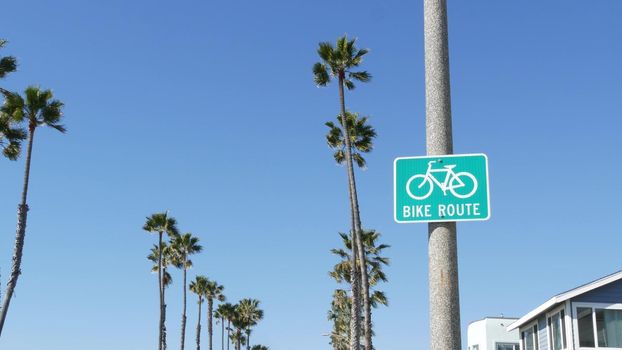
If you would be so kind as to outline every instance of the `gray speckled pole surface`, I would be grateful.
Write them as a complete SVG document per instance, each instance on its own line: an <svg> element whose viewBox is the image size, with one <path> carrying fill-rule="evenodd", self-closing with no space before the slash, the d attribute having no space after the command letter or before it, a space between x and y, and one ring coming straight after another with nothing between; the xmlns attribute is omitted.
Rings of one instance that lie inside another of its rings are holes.
<svg viewBox="0 0 622 350"><path fill-rule="evenodd" d="M451 112L447 19L446 0L424 0L426 104L426 142L428 155L453 154ZM430 350L461 350L461 342L459 296L456 231L456 222L429 223L429 270Z"/></svg>

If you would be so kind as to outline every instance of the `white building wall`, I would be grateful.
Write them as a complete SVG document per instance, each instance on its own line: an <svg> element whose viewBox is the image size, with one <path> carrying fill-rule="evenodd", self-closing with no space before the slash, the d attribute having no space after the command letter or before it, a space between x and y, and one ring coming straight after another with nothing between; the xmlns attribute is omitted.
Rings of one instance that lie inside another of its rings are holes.
<svg viewBox="0 0 622 350"><path fill-rule="evenodd" d="M517 329L510 332L506 330L507 326L516 321L518 319L512 318L497 318L489 317L482 320L472 322L467 329L467 342L468 350L496 350L496 343L519 343L519 333Z"/></svg>

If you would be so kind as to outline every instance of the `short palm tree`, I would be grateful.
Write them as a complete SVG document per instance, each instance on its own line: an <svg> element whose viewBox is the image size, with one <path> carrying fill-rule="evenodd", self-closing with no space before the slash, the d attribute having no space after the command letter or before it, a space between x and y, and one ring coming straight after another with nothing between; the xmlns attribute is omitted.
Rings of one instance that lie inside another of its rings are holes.
<svg viewBox="0 0 622 350"><path fill-rule="evenodd" d="M207 301L208 307L208 311L207 315L208 319L208 332L209 346L209 350L212 350L213 330L212 320L213 316L213 301L216 300L223 302L226 299L223 293L224 287L216 282L214 281L208 281L205 291L205 298Z"/></svg>
<svg viewBox="0 0 622 350"><path fill-rule="evenodd" d="M200 341L201 319L201 308L203 300L207 286L208 281L205 276L196 276L194 281L191 282L189 288L191 292L195 293L198 297L198 318L196 332L196 342L197 350L200 350Z"/></svg>
<svg viewBox="0 0 622 350"><path fill-rule="evenodd" d="M359 117L359 113L353 113L346 111L346 122L348 126L352 157L360 168L366 168L366 161L362 155L364 153L370 153L373 149L373 140L377 135L375 129L367 123L369 117ZM335 150L333 157L338 164L344 164L346 149L343 130L343 118L337 117L338 124L329 121L324 124L330 129L326 136L327 143L331 149Z"/></svg>
<svg viewBox="0 0 622 350"><path fill-rule="evenodd" d="M16 160L19 156L21 152L21 143L26 137L26 132L22 128L15 126L14 122L9 117L4 115L0 115L0 147L2 150L2 154L7 158L11 160Z"/></svg>
<svg viewBox="0 0 622 350"><path fill-rule="evenodd" d="M26 202L29 184L32 150L35 133L38 127L47 126L63 133L67 130L61 123L63 103L53 98L52 90L42 90L38 87L30 86L24 92L25 98L16 93L6 93L4 103L0 108L0 115L17 123L26 122L28 133L28 145L23 188L20 203L18 207L18 218L12 266L0 314L0 335L3 327L18 278L21 273L21 265L26 229L28 206Z"/></svg>
<svg viewBox="0 0 622 350"><path fill-rule="evenodd" d="M196 254L202 251L202 246L198 244L199 240L198 237L194 237L191 233L184 233L186 234L174 236L171 242L171 246L175 253L176 259L173 264L178 268L182 269L183 273L183 302L181 326L181 350L184 350L185 346L186 314L186 296L187 284L186 280L187 276L187 269L192 266L192 262L188 257L191 255Z"/></svg>
<svg viewBox="0 0 622 350"><path fill-rule="evenodd" d="M227 317L226 318L225 312L222 307L225 304L219 304L219 305L214 312L214 318L218 319L217 320L217 324L219 322L221 325L221 350L225 350L224 340L225 342L225 337L224 333L225 329L225 325Z"/></svg>
<svg viewBox="0 0 622 350"><path fill-rule="evenodd" d="M162 322L163 326L162 327L163 349L166 349L166 312L165 291L172 283L172 277L168 270L168 266L174 265L177 260L176 253L172 247L163 241L162 246L162 253L161 255L159 247L155 245L151 250L151 254L146 258L153 262L152 272L159 272L160 266L162 269L162 284L163 288L162 295L163 305ZM159 261L160 257L162 260L161 265Z"/></svg>
<svg viewBox="0 0 622 350"><path fill-rule="evenodd" d="M328 319L333 322L333 328L330 335L330 343L333 347L333 350L348 350L350 343L350 329L349 325L351 316L351 298L348 296L346 291L342 289L336 289L333 295L333 300L331 303L331 308L328 313Z"/></svg>
<svg viewBox="0 0 622 350"><path fill-rule="evenodd" d="M255 326L263 317L263 311L259 307L260 301L255 299L246 298L241 300L238 305L238 310L239 316L242 321L245 325L246 336L247 344L247 350L250 350L250 341L251 327Z"/></svg>
<svg viewBox="0 0 622 350"><path fill-rule="evenodd" d="M0 79L4 78L8 73L15 72L17 67L17 62L14 56L7 56L1 57L0 55ZM0 49L6 45L7 41L4 39L0 39ZM0 87L0 93L8 93L8 91Z"/></svg>
<svg viewBox="0 0 622 350"><path fill-rule="evenodd" d="M354 81L369 82L372 76L366 71L352 71L362 63L363 56L369 53L367 49L357 49L355 45L355 39L349 41L345 35L338 38L335 47L329 42L321 42L317 51L322 61L316 63L313 67L314 81L319 86L326 86L330 81L332 77L338 79L338 86L340 106L340 114L342 121L342 125L347 125L344 88L351 90L355 88ZM361 230L361 224L355 180L352 162L352 146L348 128L344 128L345 158L348 178L352 225L353 243L358 242ZM359 278L359 274L356 270L357 251L355 250L352 255L351 269L352 267L353 307L351 322L352 333L351 342L351 349L356 350L360 349L360 319L354 315L359 315L360 306L359 279L364 283L366 277ZM365 350L373 350L371 336L371 319L365 324ZM362 254L362 247L357 243L358 254Z"/></svg>
<svg viewBox="0 0 622 350"><path fill-rule="evenodd" d="M160 307L159 330L159 350L166 349L165 319L164 288L162 271L163 271L162 263L163 263L162 255L163 249L163 234L165 233L170 237L178 235L177 222L173 217L169 217L167 212L163 213L156 213L147 218L143 230L152 233L158 233L159 237L158 246L158 250L159 256L157 260L159 265L158 268L159 296Z"/></svg>
<svg viewBox="0 0 622 350"><path fill-rule="evenodd" d="M243 331L249 326L242 317L239 308L239 303L234 306L234 312L231 319L231 323L236 330L230 335L231 340L235 345L235 350L241 350L241 346L246 344L247 340L243 333Z"/></svg>
<svg viewBox="0 0 622 350"><path fill-rule="evenodd" d="M14 126L15 122L7 115L0 115L0 147L4 156L11 160L16 160L21 152L21 143L26 137L26 132L22 128ZM15 58L11 56L0 57L0 79L4 78L7 74L15 71L17 67L17 63ZM6 40L0 38L0 48L4 47L6 43ZM0 93L5 95L10 93L1 87L0 88Z"/></svg>
<svg viewBox="0 0 622 350"><path fill-rule="evenodd" d="M169 287L172 283L172 278L171 274L167 271L167 267L172 264L174 259L173 252L171 248L165 241L162 245L163 252L161 256L163 261L162 264L163 269L162 274L163 283L165 288ZM155 264L151 267L151 272L155 272L157 273L160 267L159 261L160 257L159 247L157 245L153 245L147 258L147 259Z"/></svg>
<svg viewBox="0 0 622 350"><path fill-rule="evenodd" d="M220 304L218 308L219 312L224 318L227 322L227 327L226 325L227 333L227 350L231 349L230 348L230 344L231 334L230 335L232 321L236 315L236 306L230 303L222 303L224 304Z"/></svg>
<svg viewBox="0 0 622 350"><path fill-rule="evenodd" d="M366 265L365 269L369 278L370 287L374 287L380 282L387 282L387 277L382 268L391 262L388 258L381 256L384 250L391 246L384 244L377 244L381 234L374 230L364 230L361 237L365 248ZM346 295L345 291L337 289L333 297L333 301L329 314L329 318L333 323L333 332L331 336L331 341L335 350L339 350L343 347L342 342L343 338L349 339L349 332L343 331L343 316L345 313L342 306L344 301L351 302L351 298ZM344 233L339 233L345 248L333 249L330 251L341 258L341 259L333 268L329 275L339 283L351 281L351 270L349 264L351 259L352 243L350 236ZM388 305L388 300L384 292L374 289L370 295L370 301L371 307L375 308L379 305ZM351 316L350 311L346 315Z"/></svg>
<svg viewBox="0 0 622 350"><path fill-rule="evenodd" d="M234 332L229 336L231 340L235 346L235 350L241 350L241 345L246 344L246 339L243 332L247 327L248 325L245 321L241 314L239 304L235 304L233 307L232 313L230 317L231 323L233 327Z"/></svg>
<svg viewBox="0 0 622 350"><path fill-rule="evenodd" d="M252 346L251 350L268 350L270 349L266 346L262 345L255 345L253 346Z"/></svg>

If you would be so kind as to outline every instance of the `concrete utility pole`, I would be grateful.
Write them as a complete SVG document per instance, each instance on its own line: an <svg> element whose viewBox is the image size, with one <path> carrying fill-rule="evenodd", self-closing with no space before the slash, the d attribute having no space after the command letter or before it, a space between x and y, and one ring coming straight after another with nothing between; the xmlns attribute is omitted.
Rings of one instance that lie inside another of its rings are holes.
<svg viewBox="0 0 622 350"><path fill-rule="evenodd" d="M453 154L450 90L448 38L446 0L424 0L425 73L426 93L426 146L428 155ZM459 297L456 230L456 222L428 223L429 242L430 346L430 350L461 350Z"/></svg>

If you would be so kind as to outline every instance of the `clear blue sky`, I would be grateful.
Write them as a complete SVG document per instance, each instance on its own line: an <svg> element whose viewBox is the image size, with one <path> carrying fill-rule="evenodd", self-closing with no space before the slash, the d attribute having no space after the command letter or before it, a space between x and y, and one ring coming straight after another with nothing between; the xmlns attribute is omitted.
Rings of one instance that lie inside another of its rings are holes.
<svg viewBox="0 0 622 350"><path fill-rule="evenodd" d="M326 314L335 285L326 274L335 261L328 250L340 244L337 232L349 229L345 170L335 165L324 140L324 124L338 113L337 87L315 88L311 73L318 41L333 41L344 32L359 39L359 46L372 49L363 65L375 78L346 96L349 109L369 116L378 133L375 151L368 156L369 169L358 174L363 226L381 231L392 260L385 289L391 305L375 312L378 349L428 348L427 225L396 225L392 212L392 162L395 157L421 155L425 152L422 1L92 1L69 1L11 1L2 5L0 36L11 41L2 53L18 56L19 70L0 83L14 91L35 83L52 90L66 105L67 136L43 128L38 134L34 150L29 215L23 270L0 344L1 349L22 350L47 349L155 349L157 341L157 281L145 257L156 238L140 230L147 215L170 208L183 230L199 235L206 251L196 258L190 274L203 273L223 284L230 301L251 297L261 299L265 314L252 339L275 350L328 350ZM591 1L450 1L449 10L455 153L483 152L489 154L492 208L491 221L458 224L463 343L468 322L490 315L521 316L556 293L620 269L621 232L618 222L622 192L620 152L622 77L622 2L615 0ZM0 267L4 286L10 265L24 161L0 160L3 188L0 204ZM180 275L176 272L168 296L169 349L178 348L181 296ZM188 345L193 343L196 314L194 297L189 304Z"/></svg>

